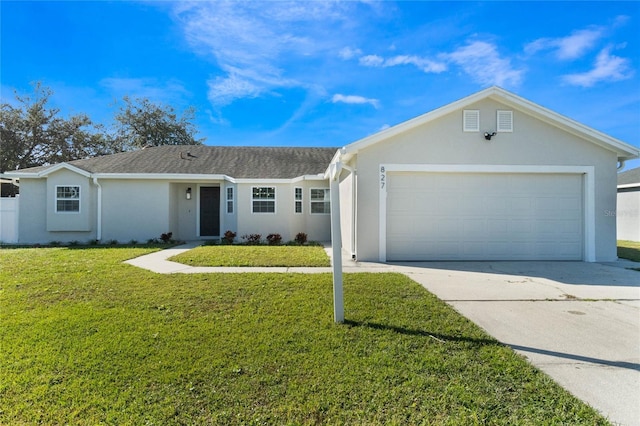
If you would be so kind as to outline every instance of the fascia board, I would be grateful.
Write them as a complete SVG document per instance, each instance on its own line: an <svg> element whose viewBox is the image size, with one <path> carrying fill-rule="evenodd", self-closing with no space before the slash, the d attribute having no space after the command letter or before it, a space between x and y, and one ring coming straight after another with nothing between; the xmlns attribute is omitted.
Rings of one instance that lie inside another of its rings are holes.
<svg viewBox="0 0 640 426"><path fill-rule="evenodd" d="M97 173L90 176L100 179L124 179L147 180L168 180L181 181L204 180L221 180L234 181L234 179L226 175L214 174L177 174L147 173Z"/></svg>
<svg viewBox="0 0 640 426"><path fill-rule="evenodd" d="M65 169L83 176L89 178L87 177L91 177L91 173L79 168L66 163L59 163L44 170L39 172L32 172L24 173L19 171L9 172L5 172L5 176L10 176L14 178L44 178L50 174L60 170Z"/></svg>
<svg viewBox="0 0 640 426"><path fill-rule="evenodd" d="M627 184L621 185L617 185L618 190L619 189L632 188L636 187L640 187L640 182L638 183Z"/></svg>

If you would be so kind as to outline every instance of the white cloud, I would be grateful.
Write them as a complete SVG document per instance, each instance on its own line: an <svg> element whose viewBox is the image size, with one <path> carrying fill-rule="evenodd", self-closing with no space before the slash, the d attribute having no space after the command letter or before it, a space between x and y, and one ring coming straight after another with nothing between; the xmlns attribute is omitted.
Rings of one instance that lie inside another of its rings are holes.
<svg viewBox="0 0 640 426"><path fill-rule="evenodd" d="M353 49L349 47L345 47L339 51L338 55L341 59L348 60L354 58L352 57L360 56L363 52L359 49Z"/></svg>
<svg viewBox="0 0 640 426"><path fill-rule="evenodd" d="M631 78L633 73L629 59L624 58L617 56L611 54L612 46L608 46L598 54L593 69L587 72L565 75L563 79L569 84L585 87L590 87L602 81L618 81Z"/></svg>
<svg viewBox="0 0 640 426"><path fill-rule="evenodd" d="M359 63L364 66L368 66L375 67L383 66L384 62L384 58L381 57L377 55L367 55L359 58Z"/></svg>
<svg viewBox="0 0 640 426"><path fill-rule="evenodd" d="M431 60L414 55L398 55L386 59L377 55L367 55L359 58L359 63L364 66L375 67L392 67L402 65L412 65L427 73L439 73L445 71L447 67L446 63Z"/></svg>
<svg viewBox="0 0 640 426"><path fill-rule="evenodd" d="M305 62L339 50L339 46L344 44L344 37L327 37L327 25L339 26L341 21L346 20L347 12L351 5L338 2L248 2L222 1L211 2L196 1L192 2L179 2L174 5L174 14L183 29L186 39L197 52L203 56L213 59L225 74L208 81L210 102L218 108L242 98L253 98L269 94L276 94L278 89L297 87L316 91L318 83L306 72L301 72L290 65L302 58ZM339 55L355 55L359 50L344 48Z"/></svg>
<svg viewBox="0 0 640 426"><path fill-rule="evenodd" d="M500 86L511 85L517 85L521 82L523 71L513 68L509 59L501 58L495 45L484 41L475 41L455 50L454 52L442 55L443 58L461 67L465 73L469 75L473 80L485 85L496 85Z"/></svg>
<svg viewBox="0 0 640 426"><path fill-rule="evenodd" d="M332 102L335 103L360 104L371 104L375 109L379 108L379 100L370 98L366 98L361 96L355 95L351 95L335 94L332 98Z"/></svg>
<svg viewBox="0 0 640 426"><path fill-rule="evenodd" d="M593 27L593 28L574 31L568 36L557 38L540 38L530 43L525 46L525 52L529 54L534 54L543 50L554 50L556 57L562 60L573 60L581 57L595 46L598 41L603 37L604 29L600 27Z"/></svg>

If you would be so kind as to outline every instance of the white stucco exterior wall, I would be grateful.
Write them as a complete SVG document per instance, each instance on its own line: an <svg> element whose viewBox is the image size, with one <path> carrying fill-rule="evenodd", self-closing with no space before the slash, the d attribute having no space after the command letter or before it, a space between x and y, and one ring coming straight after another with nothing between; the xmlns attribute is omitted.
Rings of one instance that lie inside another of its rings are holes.
<svg viewBox="0 0 640 426"><path fill-rule="evenodd" d="M617 195L617 209L615 213L617 222L617 239L631 241L640 241L640 186L633 191L627 192L619 192Z"/></svg>
<svg viewBox="0 0 640 426"><path fill-rule="evenodd" d="M379 164L500 165L558 165L593 166L595 171L595 256L598 261L616 260L615 217L606 213L613 210L616 203L616 176L617 154L607 150L496 101L486 99L464 108L480 110L480 132L462 132L462 110L455 111L433 121L411 129L388 140L367 147L358 152L356 167L358 172L358 197L357 214L358 260L378 261L379 235ZM484 139L483 132L496 130L496 110L513 110L514 131L510 133L499 133L489 141Z"/></svg>

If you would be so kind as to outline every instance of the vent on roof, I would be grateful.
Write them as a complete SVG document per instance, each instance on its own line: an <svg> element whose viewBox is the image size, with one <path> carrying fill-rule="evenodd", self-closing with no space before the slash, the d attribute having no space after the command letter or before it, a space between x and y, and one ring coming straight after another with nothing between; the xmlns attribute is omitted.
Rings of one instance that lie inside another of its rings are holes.
<svg viewBox="0 0 640 426"><path fill-rule="evenodd" d="M497 110L497 132L513 132L513 111L501 110Z"/></svg>
<svg viewBox="0 0 640 426"><path fill-rule="evenodd" d="M463 132L476 132L480 131L480 122L479 117L480 113L479 110L463 110Z"/></svg>

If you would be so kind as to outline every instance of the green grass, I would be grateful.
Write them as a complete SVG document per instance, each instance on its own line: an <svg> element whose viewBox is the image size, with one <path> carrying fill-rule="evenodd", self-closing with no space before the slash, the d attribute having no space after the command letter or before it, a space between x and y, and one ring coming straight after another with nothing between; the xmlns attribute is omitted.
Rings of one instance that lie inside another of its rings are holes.
<svg viewBox="0 0 640 426"><path fill-rule="evenodd" d="M319 246L262 246L240 245L217 245L215 246L201 246L189 251L173 257L169 260L193 266L237 267L330 267L330 260L323 248Z"/></svg>
<svg viewBox="0 0 640 426"><path fill-rule="evenodd" d="M637 262L640 262L640 242L636 242L619 240L617 242L617 253L618 257L623 258Z"/></svg>
<svg viewBox="0 0 640 426"><path fill-rule="evenodd" d="M304 425L325 424L372 425L445 424L606 424L605 420L529 364L405 276L397 274L351 274L344 276L346 325L333 324L331 274L243 274L157 275L121 262L152 251L140 248L54 248L0 250L0 424L184 424L247 425L278 424Z"/></svg>

